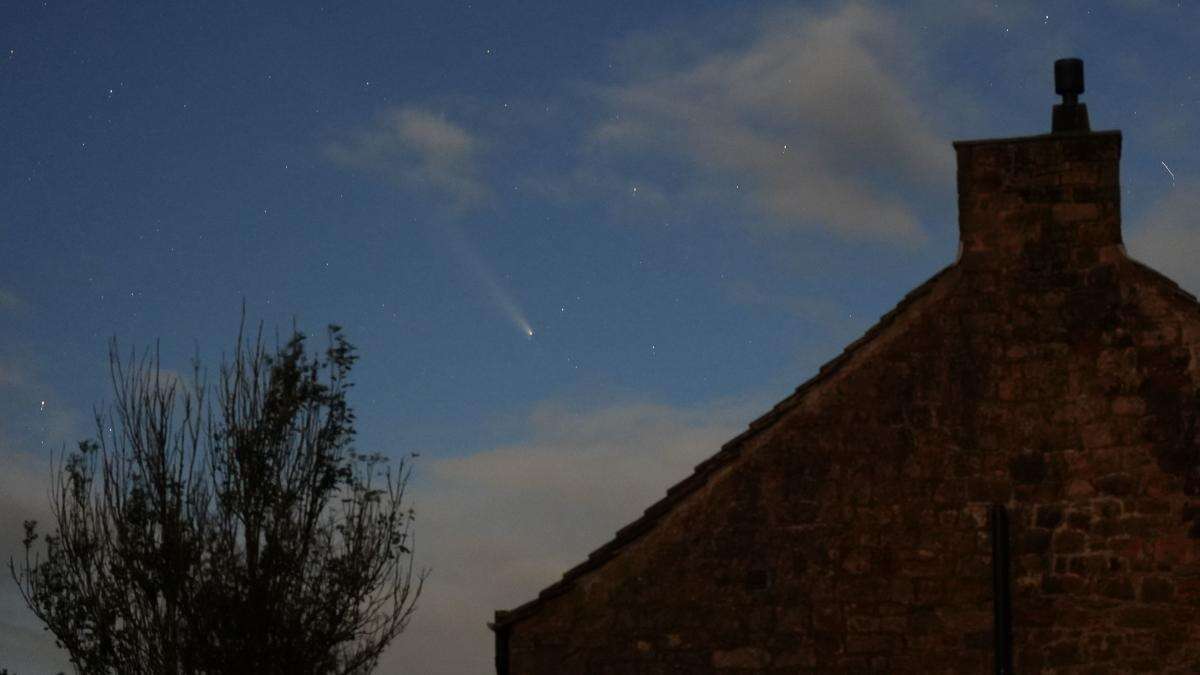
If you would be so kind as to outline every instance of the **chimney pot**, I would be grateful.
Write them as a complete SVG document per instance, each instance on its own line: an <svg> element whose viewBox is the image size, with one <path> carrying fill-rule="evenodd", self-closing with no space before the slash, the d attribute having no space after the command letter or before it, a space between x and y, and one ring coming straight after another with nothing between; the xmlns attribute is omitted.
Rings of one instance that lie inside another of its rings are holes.
<svg viewBox="0 0 1200 675"><path fill-rule="evenodd" d="M1058 59L1054 64L1055 80L1055 92L1065 98L1064 102L1077 102L1077 96L1085 91L1084 82L1083 60L1078 58Z"/></svg>
<svg viewBox="0 0 1200 675"><path fill-rule="evenodd" d="M1055 92L1063 97L1062 103L1054 105L1052 113L1052 133L1075 132L1090 132L1090 124L1086 104L1078 103L1078 96L1085 91L1083 61L1078 58L1067 58L1054 61Z"/></svg>

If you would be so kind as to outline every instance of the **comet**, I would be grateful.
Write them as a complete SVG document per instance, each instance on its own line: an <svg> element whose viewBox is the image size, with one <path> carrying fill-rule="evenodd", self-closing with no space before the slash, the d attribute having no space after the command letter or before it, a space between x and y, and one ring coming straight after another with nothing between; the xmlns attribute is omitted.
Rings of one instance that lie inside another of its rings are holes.
<svg viewBox="0 0 1200 675"><path fill-rule="evenodd" d="M476 277L483 285L500 312L505 315L520 332L530 339L534 337L534 332L525 314L509 291L502 286L484 260L478 255L462 233L455 226L447 226L446 230L450 236L452 247L464 266L471 270Z"/></svg>

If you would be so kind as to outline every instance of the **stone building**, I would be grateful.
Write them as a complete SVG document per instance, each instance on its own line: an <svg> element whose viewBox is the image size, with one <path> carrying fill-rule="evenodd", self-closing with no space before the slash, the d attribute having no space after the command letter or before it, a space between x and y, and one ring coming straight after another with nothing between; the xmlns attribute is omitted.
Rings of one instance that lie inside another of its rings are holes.
<svg viewBox="0 0 1200 675"><path fill-rule="evenodd" d="M504 674L760 672L986 673L995 669L1002 630L1010 630L1015 673L1197 672L1200 658L1200 303L1168 278L1127 256L1122 244L1119 183L1120 131L1089 131L1086 109L1074 100L1083 83L1080 63L1077 85L1058 83L1065 102L1055 108L1052 134L956 142L960 245L958 259L913 290L863 336L708 460L535 600L495 616L497 672ZM1009 566L1011 629L999 628L994 544ZM988 515L991 505L1005 506L1010 533L993 542Z"/></svg>

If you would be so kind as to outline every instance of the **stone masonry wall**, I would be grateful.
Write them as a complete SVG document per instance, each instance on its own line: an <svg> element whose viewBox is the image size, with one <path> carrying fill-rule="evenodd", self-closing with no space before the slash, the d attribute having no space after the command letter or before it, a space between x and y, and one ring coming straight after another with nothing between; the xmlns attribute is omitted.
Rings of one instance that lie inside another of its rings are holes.
<svg viewBox="0 0 1200 675"><path fill-rule="evenodd" d="M511 673L837 673L984 673L991 664L991 571L986 509L991 502L1009 506L1012 534L1014 644L1017 673L1193 672L1200 661L1200 484L1198 457L1200 305L1168 280L1124 255L1120 240L1117 170L1120 135L1096 134L958 144L963 254L867 340L857 344L780 418L746 441L738 455L609 560L506 626Z"/></svg>

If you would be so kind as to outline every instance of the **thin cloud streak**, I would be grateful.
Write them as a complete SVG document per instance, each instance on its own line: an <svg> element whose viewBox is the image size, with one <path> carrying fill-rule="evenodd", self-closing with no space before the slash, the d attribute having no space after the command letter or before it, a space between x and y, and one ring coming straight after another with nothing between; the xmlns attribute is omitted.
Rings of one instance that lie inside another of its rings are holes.
<svg viewBox="0 0 1200 675"><path fill-rule="evenodd" d="M339 165L368 172L407 191L418 193L429 199L442 199L447 207L456 214L480 207L493 193L480 176L481 154L484 148L483 142L469 131L437 114L417 107L408 106L390 109L381 114L373 125L327 143L324 148L325 156Z"/></svg>
<svg viewBox="0 0 1200 675"><path fill-rule="evenodd" d="M693 466L714 453L764 405L727 401L687 408L648 403L624 403L576 411L550 401L536 406L528 415L526 440L477 452L464 457L440 460L421 468L423 479L413 490L419 523L418 560L433 567L420 608L407 631L381 663L382 672L406 670L439 675L485 672L491 667L493 638L486 625L496 609L510 609L531 599L663 495L668 487L689 475Z"/></svg>
<svg viewBox="0 0 1200 675"><path fill-rule="evenodd" d="M899 20L882 9L852 3L827 14L804 12L767 13L743 47L716 50L689 62L637 75L630 81L599 89L598 95L611 113L588 134L589 157L607 158L663 156L684 161L693 179L728 195L761 216L770 228L823 228L841 236L920 245L926 235L905 194L928 192L952 182L953 159L948 140L937 132L910 85L888 67L888 55L918 47Z"/></svg>

